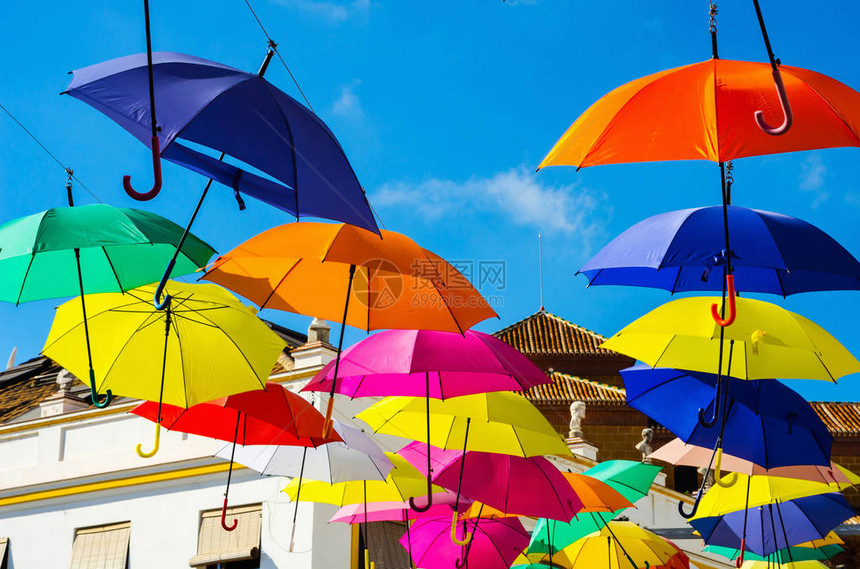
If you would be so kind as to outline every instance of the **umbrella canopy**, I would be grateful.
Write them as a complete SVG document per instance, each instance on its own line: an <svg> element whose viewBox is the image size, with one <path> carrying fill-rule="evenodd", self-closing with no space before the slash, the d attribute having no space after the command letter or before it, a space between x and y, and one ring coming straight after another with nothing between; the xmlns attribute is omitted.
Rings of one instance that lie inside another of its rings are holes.
<svg viewBox="0 0 860 569"><path fill-rule="evenodd" d="M560 561L571 567L600 567L608 569L626 569L650 566L668 569L689 569L689 559L680 549L671 542L630 522L609 522L599 533L584 537L562 549L557 555Z"/></svg>
<svg viewBox="0 0 860 569"><path fill-rule="evenodd" d="M217 259L209 266L204 278L218 283L251 300L261 308L272 308L345 323L364 330L392 328L438 330L462 333L475 324L496 314L485 300L461 273L441 258L422 248L410 238L396 232L382 231L381 236L350 225L302 222L275 227L253 237Z"/></svg>
<svg viewBox="0 0 860 569"><path fill-rule="evenodd" d="M696 518L716 516L748 508L810 496L831 493L835 490L831 485L819 482L770 476L749 476L737 473L737 480L731 484L712 486L705 495L701 502Z"/></svg>
<svg viewBox="0 0 860 569"><path fill-rule="evenodd" d="M571 486L583 504L582 512L615 512L629 507L633 507L633 503L607 483L592 476L577 473L563 472L563 476Z"/></svg>
<svg viewBox="0 0 860 569"><path fill-rule="evenodd" d="M403 457L422 473L426 476L428 475L435 476L463 455L462 449L443 449L436 446L423 444L417 441L412 441L396 452ZM430 467L428 471L428 449L429 451L429 461Z"/></svg>
<svg viewBox="0 0 860 569"><path fill-rule="evenodd" d="M648 494L657 475L663 468L659 466L640 462L623 460L604 461L585 471L584 474L602 481L618 492L625 498L631 502L635 502Z"/></svg>
<svg viewBox="0 0 860 569"><path fill-rule="evenodd" d="M749 563L756 561L769 561L773 564L782 564L799 561L822 560L829 559L845 550L839 545L833 544L817 548L812 548L796 546L777 551L768 556L761 556L749 551L745 552L744 557ZM721 555L728 558L733 561L740 557L741 550L722 546L705 546L704 551Z"/></svg>
<svg viewBox="0 0 860 569"><path fill-rule="evenodd" d="M215 180L237 191L254 197L299 217L310 216L338 220L377 232L377 227L361 186L339 143L326 125L311 111L255 73L248 73L214 62L179 53L157 52L152 54L154 89L158 93L157 122L157 142L161 157ZM92 106L116 122L149 147L153 147L146 54L137 54L104 62L76 70L66 93ZM269 178L253 173L247 167L228 164L196 150L193 146L199 145L220 151L267 174Z"/></svg>
<svg viewBox="0 0 860 569"><path fill-rule="evenodd" d="M685 441L697 445L714 448L721 433L722 448L728 453L769 468L801 464L829 465L832 438L826 426L803 397L776 380L740 380L728 378L724 387L727 407L724 428L717 421L709 427L698 420L697 410L702 409L713 413L717 375L638 365L621 371L625 383L628 405L644 413Z"/></svg>
<svg viewBox="0 0 860 569"><path fill-rule="evenodd" d="M777 566L781 569L828 569L828 566L817 560L800 560L802 561L786 562L782 562ZM771 560L749 560L751 561L746 561L741 565L741 569L774 569L775 562Z"/></svg>
<svg viewBox="0 0 860 569"><path fill-rule="evenodd" d="M814 539L821 538L845 520L855 515L854 510L840 493L830 493L810 496L782 502L770 503L721 515L709 516L708 510L701 507L699 513L689 522L699 533L707 544L739 548L744 537L744 549L762 556Z"/></svg>
<svg viewBox="0 0 860 569"><path fill-rule="evenodd" d="M591 258L579 272L586 275L590 285L621 285L660 288L671 292L692 291L721 291L724 285L725 250L723 208L719 205L662 213L639 222L622 233ZM860 262L830 236L813 225L796 218L770 212L729 205L727 211L731 241L733 274L737 291L763 292L785 295L808 291L860 289Z"/></svg>
<svg viewBox="0 0 860 569"><path fill-rule="evenodd" d="M584 504L559 470L545 458L539 456L527 458L503 454L469 451L434 476L433 481L439 486L452 490L457 490L465 496L488 505L508 514L547 518L568 521L584 508Z"/></svg>
<svg viewBox="0 0 860 569"><path fill-rule="evenodd" d="M724 453L722 457L721 466L722 470L758 476L770 476L799 479L831 484L835 490L842 490L860 483L860 476L833 462L829 466L809 465L786 466L768 469L748 460ZM699 467L706 467L710 461L713 453L712 449L686 443L677 437L650 454L649 458L676 465L683 465Z"/></svg>
<svg viewBox="0 0 860 569"><path fill-rule="evenodd" d="M580 539L600 531L609 522L615 517L615 513L581 512L574 518L566 522L542 518L538 519L534 529L532 532L528 549L529 553L545 553L554 555L564 548Z"/></svg>
<svg viewBox="0 0 860 569"><path fill-rule="evenodd" d="M466 546L454 544L450 537L451 530L449 518L424 518L414 522L410 531L412 558L415 566L428 569L439 569L455 567L481 569L508 569L517 556L528 544L528 534L517 518L507 518L496 520L467 520L462 522L466 531L473 534L472 540ZM406 534L399 542L409 550L409 543Z"/></svg>
<svg viewBox="0 0 860 569"><path fill-rule="evenodd" d="M331 484L326 482L295 478L282 490L293 500L297 500L297 496L303 501L328 503L340 507L351 504L378 502L401 502L409 498L421 495L426 489L424 477L404 459L393 453L385 453L394 466L384 480L354 480ZM441 488L435 487L434 491L439 492Z"/></svg>
<svg viewBox="0 0 860 569"><path fill-rule="evenodd" d="M330 442L312 449L289 446L271 441L262 445L244 446L235 448L235 461L262 474L304 478L332 483L354 480L384 480L394 466L373 440L356 428L335 421L332 435L341 437L342 442ZM318 438L324 417L314 409L313 415L316 423L311 430L311 437ZM214 455L227 459L231 454L233 445L224 445Z"/></svg>
<svg viewBox="0 0 860 569"><path fill-rule="evenodd" d="M443 517L450 519L455 503L455 495L448 491L434 493L433 505L426 510L416 510L411 507L409 501L381 502L348 504L340 508L328 522L343 522L352 524L368 522L387 521L400 521L404 522L421 518ZM470 506L468 501L461 498L460 511ZM413 499L417 503L424 504L424 498L420 497Z"/></svg>
<svg viewBox="0 0 860 569"><path fill-rule="evenodd" d="M595 103L579 117L550 151L539 166L566 165L581 167L604 164L672 160L699 159L723 162L743 157L813 149L860 145L860 93L829 77L809 70L783 65L779 67L794 117L793 127L780 136L772 136L761 130L754 119L754 112L763 108L765 121L773 124L781 113L779 100L774 92L774 80L771 66L765 63L714 59L663 71L637 79L610 92Z"/></svg>
<svg viewBox="0 0 860 569"><path fill-rule="evenodd" d="M786 378L813 379L834 381L847 374L860 372L860 363L833 337L812 321L773 304L748 298L737 298L737 318L733 324L724 328L723 362L731 362L726 375L742 379ZM705 297L690 297L669 302L653 310L630 324L603 343L600 347L620 352L655 367L667 367L711 373L716 371L721 345L721 326L713 320L710 310L714 299Z"/></svg>
<svg viewBox="0 0 860 569"><path fill-rule="evenodd" d="M92 341L100 348L93 354L97 390L110 389L120 395L149 400L160 400L177 406L186 407L228 395L265 387L266 379L286 343L248 308L226 290L211 284L187 284L170 281L166 289L173 299L168 310L157 310L151 305L155 286L139 287L123 294L107 293L88 296L88 325ZM87 377L87 355L81 349L84 343L80 302L70 301L59 307L44 348L43 353L79 377Z"/></svg>
<svg viewBox="0 0 860 569"><path fill-rule="evenodd" d="M430 414L433 418L429 441L425 427L425 399L409 397L388 397L355 416L364 421L376 432L404 437L445 448L463 449L464 441L467 440L466 450L530 456L549 454L569 455L570 451L564 441L538 409L519 394L507 392L497 392L457 397L444 400L429 399Z"/></svg>
<svg viewBox="0 0 860 569"><path fill-rule="evenodd" d="M157 281L167 261L173 253L183 231L181 227L158 215L138 209L115 208L103 203L83 206L51 209L5 223L0 229L0 300L15 303L77 295L81 294L75 253L78 249L84 294L121 292ZM193 235L188 235L171 274L176 276L193 272L205 264L215 252L210 246Z"/></svg>
<svg viewBox="0 0 860 569"><path fill-rule="evenodd" d="M491 335L471 330L462 334L427 330L387 330L368 337L345 350L340 359L338 370L337 392L352 397L387 396L397 395L410 396L428 395L439 399L495 391L523 391L535 385L551 382L549 377L520 352ZM314 391L330 391L336 362L330 362L313 378L303 390Z"/></svg>
<svg viewBox="0 0 860 569"><path fill-rule="evenodd" d="M158 402L146 401L135 407L129 412L158 423L166 429L209 437L242 445L292 445L316 447L342 438L335 432L328 438L319 437L324 418L314 407L300 396L288 390L280 384L268 382L263 389L249 391L194 405L188 408L162 404L160 421L158 421Z"/></svg>

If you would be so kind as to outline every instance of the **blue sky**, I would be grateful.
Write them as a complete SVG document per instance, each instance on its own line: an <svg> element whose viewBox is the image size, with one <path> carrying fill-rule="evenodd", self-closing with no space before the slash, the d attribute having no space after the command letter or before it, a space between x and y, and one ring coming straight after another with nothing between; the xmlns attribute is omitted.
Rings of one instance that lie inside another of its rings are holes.
<svg viewBox="0 0 860 569"><path fill-rule="evenodd" d="M655 71L707 59L711 55L706 2L599 2L564 0L476 0L436 3L397 1L252 0L253 5L316 110L337 135L387 229L403 232L451 261L504 261L506 282L503 290L483 285L484 295L500 297L499 319L477 326L488 333L535 312L539 306L537 234L543 233L544 303L548 310L607 336L672 297L662 291L607 287L585 288L585 279L574 272L607 241L642 218L668 210L715 204L719 198L718 167L709 162L680 162L593 167L576 172L571 168L550 168L534 174L535 165L575 118L599 97L620 84ZM68 84L70 70L144 49L142 4L93 0L86 2L6 3L0 56L5 72L0 98L103 201L120 206L142 207L124 195L119 181L124 173L143 184L150 179L147 150L120 128L86 105L58 94ZM798 216L824 229L857 255L860 251L860 191L853 173L860 149L849 148L736 160L733 203ZM857 3L761 0L774 50L784 63L813 69L860 88L855 25L860 13ZM257 69L265 51L265 38L242 0L151 1L154 49L186 52L248 70ZM64 172L4 115L0 114L0 221L65 204ZM261 230L290 221L283 213L250 199L246 211L238 212L230 191L220 187L211 192L195 231L222 253ZM859 355L858 293L808 293L788 299L767 298L820 323ZM0 307L0 359L19 346L19 360L39 353L57 302ZM718 24L721 56L728 59L766 60L751 2L721 3ZM205 181L197 175L165 163L165 191L145 207L184 224ZM793 382L793 386L812 399L860 400L858 377L846 377L837 387L819 382ZM297 98L298 94L284 68L275 60L266 78ZM310 319L266 310L261 316L304 330ZM79 190L78 203L94 201ZM363 335L350 330L348 340L357 341Z"/></svg>

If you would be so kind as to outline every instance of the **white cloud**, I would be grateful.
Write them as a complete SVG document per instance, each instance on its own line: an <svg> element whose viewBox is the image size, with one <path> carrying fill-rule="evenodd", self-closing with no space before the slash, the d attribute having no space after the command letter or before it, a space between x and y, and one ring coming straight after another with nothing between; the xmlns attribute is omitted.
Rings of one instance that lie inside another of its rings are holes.
<svg viewBox="0 0 860 569"><path fill-rule="evenodd" d="M371 7L371 0L353 0L349 2L342 2L319 0L275 0L277 3L287 7L295 8L311 16L319 18L333 24L340 24L352 18L359 18L364 19L367 17Z"/></svg>
<svg viewBox="0 0 860 569"><path fill-rule="evenodd" d="M829 192L825 189L824 185L827 169L820 155L814 152L808 156L801 166L801 171L799 177L799 187L802 191L814 194L813 201L811 207L814 209L818 207L830 197Z"/></svg>
<svg viewBox="0 0 860 569"><path fill-rule="evenodd" d="M361 80L356 80L349 84L342 86L338 97L331 106L330 113L333 115L353 119L360 119L364 118L364 111L360 101L354 90L357 86L361 84Z"/></svg>
<svg viewBox="0 0 860 569"><path fill-rule="evenodd" d="M548 232L577 233L587 245L602 232L603 224L610 211L607 195L572 184L550 186L542 183L537 175L521 166L486 177L473 177L465 181L430 179L418 184L400 182L388 183L372 192L369 197L377 208L407 208L426 220L433 221L464 212L483 214L487 224L502 224L510 222L539 229Z"/></svg>

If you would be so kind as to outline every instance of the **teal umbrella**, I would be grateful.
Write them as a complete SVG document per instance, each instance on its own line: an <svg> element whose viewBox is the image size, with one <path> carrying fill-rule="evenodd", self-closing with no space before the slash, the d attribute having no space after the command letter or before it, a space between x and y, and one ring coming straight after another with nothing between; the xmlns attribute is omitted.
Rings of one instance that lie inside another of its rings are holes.
<svg viewBox="0 0 860 569"><path fill-rule="evenodd" d="M744 555L744 560L761 561L771 561L779 564L793 561L826 560L831 558L844 550L844 548L837 544L829 544L817 548L796 546L780 550L768 556L762 556L750 551L746 551ZM717 554L726 557L730 560L734 561L740 556L741 550L729 547L713 545L709 545L704 548L704 551Z"/></svg>
<svg viewBox="0 0 860 569"><path fill-rule="evenodd" d="M554 555L572 543L590 534L600 531L610 521L624 509L612 513L598 512L580 513L569 522L564 522L543 518L538 519L535 528L532 533L528 549L529 553L543 553Z"/></svg>
<svg viewBox="0 0 860 569"><path fill-rule="evenodd" d="M183 233L180 226L160 216L146 211L97 204L77 207L55 208L8 222L0 227L0 300L17 304L30 301L80 295L84 319L86 323L85 294L124 291L157 281L161 276L164 266L172 256ZM189 234L171 274L175 276L193 272L205 264L215 252L209 245ZM111 398L109 390L104 401L99 401L95 386L88 332L86 333L92 403L98 407L108 406Z"/></svg>
<svg viewBox="0 0 860 569"><path fill-rule="evenodd" d="M598 464L590 469L585 471L584 474L594 477L606 483L621 494L631 502L635 502L648 494L655 478L661 470L660 466L639 462L623 460L610 460Z"/></svg>

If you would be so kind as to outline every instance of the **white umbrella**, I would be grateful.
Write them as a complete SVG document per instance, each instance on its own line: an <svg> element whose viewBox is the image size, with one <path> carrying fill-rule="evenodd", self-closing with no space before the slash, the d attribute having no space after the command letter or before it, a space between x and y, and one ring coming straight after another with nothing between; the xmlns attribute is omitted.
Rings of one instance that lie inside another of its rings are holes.
<svg viewBox="0 0 860 569"><path fill-rule="evenodd" d="M345 442L333 442L314 448L292 446L262 445L236 446L234 461L265 475L277 475L323 481L331 484L355 480L384 480L394 466L374 441L360 430L335 421L334 428ZM219 449L214 456L229 459L232 444L226 444Z"/></svg>

